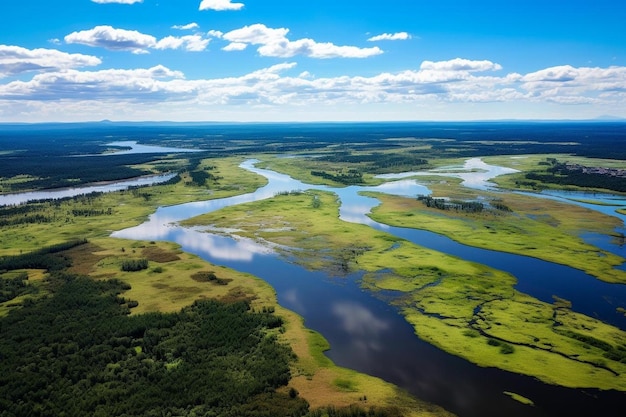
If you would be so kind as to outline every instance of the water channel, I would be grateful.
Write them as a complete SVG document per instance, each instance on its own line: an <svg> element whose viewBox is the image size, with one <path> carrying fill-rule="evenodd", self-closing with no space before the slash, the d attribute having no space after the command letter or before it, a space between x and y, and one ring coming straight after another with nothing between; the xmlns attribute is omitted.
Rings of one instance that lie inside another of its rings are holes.
<svg viewBox="0 0 626 417"><path fill-rule="evenodd" d="M572 309L626 329L626 319L615 311L615 305L626 305L626 286L604 283L578 270L527 257L468 247L431 232L387 226L373 221L366 215L379 201L359 195L360 191L375 191L407 196L430 193L428 189L407 178L421 173L400 173L385 179L401 179L375 187L357 187L335 188L305 184L284 175L254 167L254 161L247 161L242 167L268 178L269 184L252 193L228 198L159 208L143 225L113 233L115 237L145 240L167 240L180 244L185 251L196 254L213 263L256 275L274 287L280 304L302 315L306 326L323 334L332 345L327 354L336 364L380 377L405 389L420 398L438 404L462 417L593 415L622 415L619 409L626 399L626 394L614 391L578 390L547 385L532 378L492 368L481 368L461 358L449 354L417 338L414 330L392 306L359 287L359 273L340 279L318 271L309 271L276 254L271 247L252 240L213 234L198 228L182 228L175 222L232 205L268 198L282 191L316 189L335 192L341 200L340 217L345 221L361 223L406 239L420 245L509 272L518 279L516 289L547 302L555 295L572 301ZM92 192L114 191L168 180L172 176L155 176L145 178L75 188L0 196L0 204L19 204L32 200L61 198ZM453 167L445 174L461 177L467 187L489 188L489 178L509 172L506 168L490 166L478 159L471 159L463 167ZM617 207L625 205L622 196L587 196L553 193L547 196L626 218L615 213L615 207L590 204L587 200L614 202ZM623 246L616 245L602 236L596 236L598 247L624 256ZM130 152L158 152L158 147L140 147L134 142L118 142L107 145L131 147ZM514 392L534 400L535 406L526 406L504 395L504 391ZM174 147L160 150L172 153Z"/></svg>
<svg viewBox="0 0 626 417"><path fill-rule="evenodd" d="M340 217L346 221L363 223L421 245L509 272L518 279L516 289L551 303L553 294L571 300L573 309L626 329L626 319L615 312L615 305L626 305L626 286L604 283L578 270L523 256L508 254L465 246L435 233L387 226L373 221L365 215L377 204L377 200L359 195L359 191L375 191L408 196L428 194L429 190L412 180L393 181L377 187L348 187L339 189L306 184L279 173L254 167L254 161L247 161L241 166L267 178L270 183L252 193L228 198L159 208L143 225L113 233L114 237L142 240L165 240L179 243L185 251L196 254L210 262L253 274L263 279L275 288L279 303L303 316L307 327L320 332L330 341L331 349L327 354L336 364L380 377L405 389L418 397L442 406L462 417L494 416L622 415L615 411L626 399L626 394L614 391L576 390L548 385L531 378L492 368L481 368L455 356L446 353L419 339L410 325L400 316L395 308L358 286L358 273L345 279L337 279L318 271L309 271L276 254L271 248L256 241L210 233L202 228L185 228L178 226L176 222L225 207L271 197L282 191L318 189L337 193L341 201ZM514 392L534 400L535 406L526 406L504 395L504 391Z"/></svg>

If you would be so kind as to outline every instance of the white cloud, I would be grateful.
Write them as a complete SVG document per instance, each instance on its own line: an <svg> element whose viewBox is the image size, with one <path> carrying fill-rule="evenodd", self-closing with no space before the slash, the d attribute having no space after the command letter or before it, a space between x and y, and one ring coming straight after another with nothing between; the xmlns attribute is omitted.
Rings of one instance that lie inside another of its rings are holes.
<svg viewBox="0 0 626 417"><path fill-rule="evenodd" d="M223 34L224 33L218 30L211 30L207 32L207 36L208 35L212 37L218 38L222 38Z"/></svg>
<svg viewBox="0 0 626 417"><path fill-rule="evenodd" d="M128 106L137 115L166 119L175 113L188 120L191 114L214 120L214 112L230 111L234 114L273 109L277 119L289 117L298 108L303 116L322 111L330 117L338 117L351 107L359 117L380 117L381 113L366 113L369 105L390 113L401 109L405 118L418 108L429 113L438 107L443 115L464 105L480 106L501 117L513 117L516 113L507 114L503 109L514 108L544 109L548 106L567 106L569 114L574 114L576 106L591 106L625 116L626 67L590 68L560 67L548 68L526 74L492 75L501 66L490 61L472 61L457 58L449 61L425 62L418 68L394 73L385 72L370 76L348 75L318 78L305 71L295 71L296 63L287 62L237 76L208 79L186 79L181 72L158 66L146 69L83 71L60 66L56 71L38 74L28 81L13 81L0 85L0 111L5 114L13 109L33 109L59 112L65 107L70 115L80 101L83 109L94 108L92 120L113 111L110 103L134 103ZM54 103L58 109L45 105L46 102ZM544 113L534 113L536 118Z"/></svg>
<svg viewBox="0 0 626 417"><path fill-rule="evenodd" d="M302 55L314 58L365 58L384 53L379 47L367 48L361 48L353 46L338 46L331 43L320 43L308 38L292 41L288 40L286 36L290 30L286 28L269 28L262 24L254 24L242 28L231 31L223 35L223 38L235 44L235 46L229 46L227 50L242 50L242 44L247 44L260 45L257 50L261 56L265 56L286 58L298 55Z"/></svg>
<svg viewBox="0 0 626 417"><path fill-rule="evenodd" d="M154 48L157 49L178 49L182 47L187 51L196 52L204 51L209 43L210 39L203 38L199 35L186 35L188 36L179 37L169 36L158 41Z"/></svg>
<svg viewBox="0 0 626 417"><path fill-rule="evenodd" d="M184 30L190 30L199 28L199 26L197 23L193 22L185 25L176 25L172 26L173 29Z"/></svg>
<svg viewBox="0 0 626 417"><path fill-rule="evenodd" d="M82 44L94 47L101 47L113 50L127 50L136 53L146 52L147 49L155 46L158 40L153 36L144 34L133 30L117 29L110 26L97 26L91 29L72 33L64 37L65 42L69 44L75 43Z"/></svg>
<svg viewBox="0 0 626 417"><path fill-rule="evenodd" d="M110 4L114 3L121 4L129 4L129 5L137 3L141 3L144 1L142 0L92 0L92 2L100 4Z"/></svg>
<svg viewBox="0 0 626 417"><path fill-rule="evenodd" d="M241 51L246 49L248 45L249 44L238 42L233 42L222 48L222 50L227 51Z"/></svg>
<svg viewBox="0 0 626 417"><path fill-rule="evenodd" d="M435 62L429 61L424 61L419 68L423 70L446 71L465 71L470 72L495 70L501 70L502 68L500 65L487 60L478 61L458 58L452 59L453 60Z"/></svg>
<svg viewBox="0 0 626 417"><path fill-rule="evenodd" d="M232 0L202 0L198 10L211 10L220 11L235 10L239 10L244 7L244 3L232 3Z"/></svg>
<svg viewBox="0 0 626 417"><path fill-rule="evenodd" d="M255 44L265 44L279 42L286 39L286 36L290 29L283 28L273 29L274 28L269 28L263 24L254 24L239 29L233 30L223 35L223 38L229 41L233 42Z"/></svg>
<svg viewBox="0 0 626 417"><path fill-rule="evenodd" d="M0 77L19 74L30 71L55 71L88 66L96 66L101 64L101 60L96 57L79 54L70 54L53 49L45 49L41 48L31 50L18 46L0 45Z"/></svg>
<svg viewBox="0 0 626 417"><path fill-rule="evenodd" d="M407 32L400 32L392 34L386 33L385 33L371 37L367 40L372 42L377 41L389 40L393 41L398 40L407 40L411 38L411 34L410 36Z"/></svg>
<svg viewBox="0 0 626 417"><path fill-rule="evenodd" d="M197 35L190 35L179 37L169 36L157 41L156 37L131 30L119 29L108 26L98 26L91 29L78 32L74 32L64 37L66 43L75 43L82 44L94 47L102 47L111 50L118 50L129 51L135 53L148 53L148 49L176 49L183 48L188 51L201 51L205 50L210 40Z"/></svg>
<svg viewBox="0 0 626 417"><path fill-rule="evenodd" d="M177 90L175 81L184 79L184 74L159 65L148 69L140 69L128 70L112 69L97 71L84 71L70 70L54 73L46 73L37 75L31 80L26 82L16 81L0 86L0 96L17 99L40 100L74 100L118 98L144 98L152 96L159 99L167 98L162 94L167 91L171 94L175 94ZM170 87L165 90L164 85L168 85Z"/></svg>

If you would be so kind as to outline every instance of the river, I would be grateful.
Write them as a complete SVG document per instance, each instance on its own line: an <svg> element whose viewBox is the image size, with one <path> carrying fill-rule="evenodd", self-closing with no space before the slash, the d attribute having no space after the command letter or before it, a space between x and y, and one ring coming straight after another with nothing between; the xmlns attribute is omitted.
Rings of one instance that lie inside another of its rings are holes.
<svg viewBox="0 0 626 417"><path fill-rule="evenodd" d="M573 309L625 328L624 317L615 313L614 301L626 306L626 286L604 283L578 270L527 257L469 247L433 233L387 226L373 221L366 215L378 200L359 195L360 191L376 191L409 196L429 194L429 190L412 180L393 181L377 187L357 187L336 188L306 184L279 173L254 167L254 161L246 161L242 167L266 177L269 184L252 193L228 198L159 208L144 224L113 233L114 237L144 240L165 240L179 243L185 251L196 254L210 262L253 274L263 279L275 288L279 303L303 316L306 326L320 332L332 345L328 355L336 364L380 377L405 389L420 398L438 404L462 417L590 415L622 415L615 411L626 399L624 392L570 389L548 385L531 378L492 368L481 368L465 360L446 353L419 339L412 328L399 314L397 310L358 286L359 275L354 275L345 280L338 280L319 271L309 271L276 254L270 247L248 239L237 239L210 233L200 228L181 228L176 222L225 207L272 197L278 192L312 189L336 192L342 201L340 215L343 220L367 224L424 246L511 272L518 280L517 289L550 303L554 294L571 301ZM525 406L505 395L504 391L515 392L533 400L535 407Z"/></svg>

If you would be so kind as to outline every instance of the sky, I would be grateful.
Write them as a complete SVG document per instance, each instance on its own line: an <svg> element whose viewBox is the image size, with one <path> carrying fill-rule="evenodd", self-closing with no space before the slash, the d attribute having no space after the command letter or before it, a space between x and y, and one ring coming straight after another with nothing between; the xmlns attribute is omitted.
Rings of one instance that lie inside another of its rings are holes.
<svg viewBox="0 0 626 417"><path fill-rule="evenodd" d="M0 6L0 122L155 121L259 122L282 121L411 121L626 118L626 1L617 0L327 0L305 1L280 0L3 0Z"/></svg>

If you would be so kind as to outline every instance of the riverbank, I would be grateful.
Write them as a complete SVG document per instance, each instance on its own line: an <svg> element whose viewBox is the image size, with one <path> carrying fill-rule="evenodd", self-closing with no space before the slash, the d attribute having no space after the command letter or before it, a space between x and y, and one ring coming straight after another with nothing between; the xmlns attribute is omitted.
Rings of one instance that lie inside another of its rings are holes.
<svg viewBox="0 0 626 417"><path fill-rule="evenodd" d="M56 203L38 203L37 210L42 216L50 217L53 221L34 224L21 224L4 228L0 241L0 256L13 255L62 242L77 236L86 237L91 243L70 250L65 254L73 260L70 272L90 276L96 279L118 278L131 285L130 289L123 296L138 303L131 310L132 314L177 311L199 299L211 298L225 301L248 300L255 310L272 310L285 320L284 330L276 335L291 347L298 357L292 364L292 379L286 390L293 388L315 408L328 406L339 407L355 404L367 409L371 407L397 407L407 416L451 416L445 410L413 398L396 387L380 379L335 366L323 353L329 346L321 335L304 327L302 317L278 305L275 292L269 284L253 276L209 263L197 257L184 252L176 244L154 241L133 241L108 237L111 231L133 226L145 220L158 206L232 196L255 190L266 183L266 179L239 168L240 158L207 160L202 163L215 166L214 172L224 179L210 189L186 185L184 180L176 184L153 186L134 191L113 192L96 196L66 200ZM120 270L125 261L147 259L148 267L142 271L125 272ZM42 278L42 272L28 270L29 282ZM22 300L14 300L13 308L18 308ZM208 279L213 273L216 279Z"/></svg>
<svg viewBox="0 0 626 417"><path fill-rule="evenodd" d="M367 271L362 283L368 289L397 292L395 301L419 337L447 351L483 366L492 366L536 377L548 383L572 387L626 390L626 384L620 375L626 372L626 367L619 359L611 361L612 346L625 346L626 334L614 327L570 310L566 303L549 304L514 290L515 281L511 275L411 244L403 240L363 225L344 222L339 219L339 207L334 194L318 192L279 194L273 198L226 208L214 213L209 213L184 222L186 226L209 225L213 228L229 228L229 233L248 238L261 239L282 247L285 255L310 268L327 270L333 275L355 270ZM586 333L584 329L595 329L590 340L579 340Z"/></svg>

